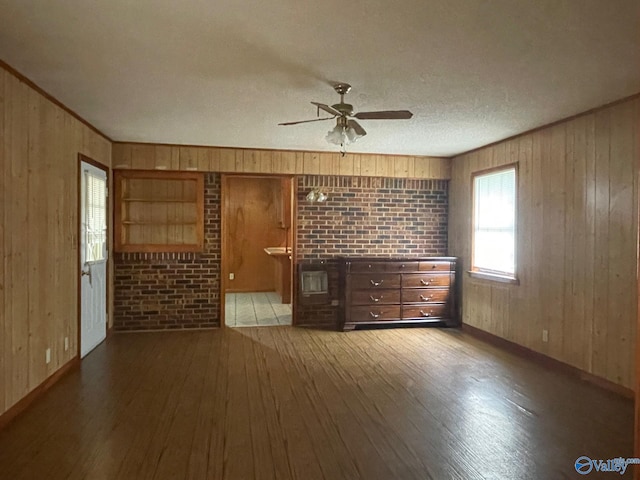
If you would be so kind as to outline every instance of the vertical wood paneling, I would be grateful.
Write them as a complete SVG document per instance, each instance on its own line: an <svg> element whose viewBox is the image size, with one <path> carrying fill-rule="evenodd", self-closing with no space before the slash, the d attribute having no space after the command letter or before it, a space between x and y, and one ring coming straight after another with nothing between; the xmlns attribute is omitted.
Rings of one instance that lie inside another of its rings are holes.
<svg viewBox="0 0 640 480"><path fill-rule="evenodd" d="M132 145L123 143L117 143L113 145L113 160L114 158L113 167L115 169L120 169L131 168L132 164L131 156L132 152ZM157 147L161 150L166 150L159 147ZM170 151L167 148L166 151Z"/></svg>
<svg viewBox="0 0 640 480"><path fill-rule="evenodd" d="M376 176L376 155L359 155L360 159L360 176Z"/></svg>
<svg viewBox="0 0 640 480"><path fill-rule="evenodd" d="M596 210L595 212L596 184L595 127L595 115L590 115L585 117L586 128L584 133L585 179L585 219L584 232L585 236L584 279L583 289L584 293L584 316L585 320L584 337L584 343L582 347L582 357L588 371L594 371L593 354L594 324L596 308L595 297L595 283L597 271L595 264Z"/></svg>
<svg viewBox="0 0 640 480"><path fill-rule="evenodd" d="M154 168L158 170L171 170L171 157L172 151L168 148L160 148L156 147L154 150L155 159L154 164Z"/></svg>
<svg viewBox="0 0 640 480"><path fill-rule="evenodd" d="M113 150L113 163L115 169L168 170L193 170L217 172L272 174L338 175L433 179L449 179L451 175L451 159L430 157L417 157L347 153L344 157L336 152L305 152L207 147L176 146L164 145L115 143Z"/></svg>
<svg viewBox="0 0 640 480"><path fill-rule="evenodd" d="M507 285L463 276L462 295L463 321L626 387L633 387L637 302L636 271L638 179L637 174L640 99L638 98L455 158L452 163L452 179L450 185L449 254L461 257L463 268L468 269L471 257L471 176L473 172L516 161L519 166L518 201L517 268L520 285ZM549 342L542 342L542 329L549 330Z"/></svg>
<svg viewBox="0 0 640 480"><path fill-rule="evenodd" d="M47 203L50 193L47 180L51 175L48 156L44 155L40 150L43 145L54 147L45 136L50 120L50 110L56 108L34 91L30 89L28 97L29 116L28 121L28 151L27 162L30 172L38 170L38 174L27 175L28 215L26 243L28 247L27 264L27 278L29 293L28 323L29 379L29 391L36 387L39 379L46 378L46 365L42 358L49 340L46 321L47 285L51 265L47 260L47 252L48 242L52 237L47 220Z"/></svg>
<svg viewBox="0 0 640 480"><path fill-rule="evenodd" d="M338 159L338 171L337 175L342 176L354 176L354 159L352 155L347 157L341 158Z"/></svg>
<svg viewBox="0 0 640 480"><path fill-rule="evenodd" d="M131 167L134 169L148 169L150 170L155 168L155 157L156 151L154 145L146 144L133 144L131 151Z"/></svg>
<svg viewBox="0 0 640 480"><path fill-rule="evenodd" d="M6 287L5 264L5 209L4 205L9 201L7 190L8 184L5 170L7 163L7 151L5 150L6 138L4 125L5 121L5 105L6 101L5 80L6 73L0 69L0 156L4 161L0 162L0 350L0 386L6 387L7 384L5 378L7 369L5 366L5 359L7 348L6 342L5 325L6 312L5 311L5 293ZM6 411L6 391L4 387L0 395L0 412Z"/></svg>
<svg viewBox="0 0 640 480"><path fill-rule="evenodd" d="M401 178L408 178L412 177L409 168L409 157L403 157L399 156L394 158L393 159L393 176Z"/></svg>
<svg viewBox="0 0 640 480"><path fill-rule="evenodd" d="M280 167L276 172L291 174L296 173L296 154L293 152L280 152Z"/></svg>
<svg viewBox="0 0 640 480"><path fill-rule="evenodd" d="M29 87L5 74L7 82L6 96L5 133L8 149L5 162L8 170L5 176L9 200L4 204L6 225L6 259L7 271L5 295L6 305L6 319L5 342L7 342L5 350L7 371L6 406L8 408L28 393L29 355L28 330L29 306L29 290L27 281L28 265L28 249L24 247L27 243L28 207L27 187L29 123Z"/></svg>
<svg viewBox="0 0 640 480"><path fill-rule="evenodd" d="M231 172L235 171L235 151L231 149L220 149L220 172Z"/></svg>
<svg viewBox="0 0 640 480"><path fill-rule="evenodd" d="M375 176L388 177L392 176L393 170L392 165L392 161L393 157L381 155L375 155L376 169Z"/></svg>
<svg viewBox="0 0 640 480"><path fill-rule="evenodd" d="M243 164L242 171L249 173L259 173L261 170L261 164L260 159L259 152L252 150L242 150L243 158Z"/></svg>
<svg viewBox="0 0 640 480"><path fill-rule="evenodd" d="M332 175L336 173L333 170L334 163L333 162L333 154L329 153L318 153L317 156L318 156L319 170L319 174L324 175Z"/></svg>
<svg viewBox="0 0 640 480"><path fill-rule="evenodd" d="M303 173L307 175L316 175L320 173L320 168L319 153L313 152L304 152L303 155L304 166L303 169Z"/></svg>
<svg viewBox="0 0 640 480"><path fill-rule="evenodd" d="M634 123L634 104L628 102L613 107L611 125L610 162L609 259L609 296L608 301L609 321L618 327L614 330L608 329L607 351L616 353L607 357L607 375L618 383L630 377L635 371L632 361L634 357L632 348L635 344L635 329L628 320L629 312L633 311L637 300L628 293L628 288L618 288L620 280L628 280L631 287L636 274L636 266L632 259L636 256L637 244L635 221L631 221L634 209L633 184L637 168L633 157L634 147L634 136L638 135L638 123Z"/></svg>
<svg viewBox="0 0 640 480"><path fill-rule="evenodd" d="M610 192L609 187L610 135L611 111L609 109L595 113L595 182L596 186L595 195L595 245L594 268L596 275L594 289L594 308L599 312L608 305L609 287L609 271L608 256L609 234L609 204ZM607 378L607 350L607 331L609 320L606 314L595 314L593 324L593 373Z"/></svg>
<svg viewBox="0 0 640 480"><path fill-rule="evenodd" d="M78 220L77 216L78 186L78 153L82 153L107 166L111 166L111 143L6 71L0 68L0 191L0 217L2 224L0 233L0 414L6 411L77 355L77 296ZM135 160L146 168L152 168L156 156L143 147ZM119 160L128 166L132 164L132 146L120 145ZM45 348L51 348L51 363L45 364ZM70 349L64 350L64 336L69 337Z"/></svg>
<svg viewBox="0 0 640 480"><path fill-rule="evenodd" d="M197 148L185 147L179 147L179 164L180 170L184 170L189 171L197 170L198 165L197 152ZM147 169L150 167L143 167L143 169Z"/></svg>
<svg viewBox="0 0 640 480"><path fill-rule="evenodd" d="M566 277L565 266L565 241L566 203L565 164L565 134L564 123L540 132L548 143L543 143L542 167L547 177L543 185L543 243L545 247L545 252L541 259L545 276L542 286L542 296L545 300L544 317L544 323L549 332L549 337L554 339L543 346L548 348L547 353L554 357L558 357L561 353L562 325L565 297Z"/></svg>

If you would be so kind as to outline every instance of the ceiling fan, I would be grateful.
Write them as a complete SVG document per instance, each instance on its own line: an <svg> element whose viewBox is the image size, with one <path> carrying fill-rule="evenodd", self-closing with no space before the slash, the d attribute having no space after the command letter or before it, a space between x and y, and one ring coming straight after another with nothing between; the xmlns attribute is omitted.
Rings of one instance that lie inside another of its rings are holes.
<svg viewBox="0 0 640 480"><path fill-rule="evenodd" d="M344 102L344 95L351 90L351 85L344 83L339 83L334 85L334 89L340 96L340 102L330 106L317 102L310 102L317 107L318 117L321 109L332 116L307 120L279 123L285 126L326 120L337 119L336 126L327 134L326 139L329 143L335 144L341 146L341 154L345 154L345 145L356 141L367 133L364 129L354 118L361 120L409 119L413 116L412 112L405 110L381 111L359 112L354 114L354 109L352 105Z"/></svg>

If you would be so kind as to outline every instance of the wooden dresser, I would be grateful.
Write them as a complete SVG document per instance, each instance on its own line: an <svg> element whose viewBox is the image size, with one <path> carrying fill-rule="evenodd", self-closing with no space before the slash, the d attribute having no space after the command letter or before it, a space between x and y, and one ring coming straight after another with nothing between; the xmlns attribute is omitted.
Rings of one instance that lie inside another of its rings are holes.
<svg viewBox="0 0 640 480"><path fill-rule="evenodd" d="M341 321L340 325L343 330L351 330L360 325L400 324L419 323L446 326L455 326L459 324L457 313L455 293L456 257L400 258L381 258L341 257L339 261L340 275L340 291Z"/></svg>

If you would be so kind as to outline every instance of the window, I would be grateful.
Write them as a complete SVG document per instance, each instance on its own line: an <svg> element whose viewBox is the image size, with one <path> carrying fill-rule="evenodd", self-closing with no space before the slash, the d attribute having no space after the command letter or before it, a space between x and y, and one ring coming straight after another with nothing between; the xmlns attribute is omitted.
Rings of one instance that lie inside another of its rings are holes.
<svg viewBox="0 0 640 480"><path fill-rule="evenodd" d="M106 182L104 178L94 175L85 169L85 208L84 212L85 218L85 243L86 247L85 262L94 262L105 260L106 244Z"/></svg>
<svg viewBox="0 0 640 480"><path fill-rule="evenodd" d="M507 167L475 174L473 178L473 197L474 201L473 224L473 250L472 273L483 274L491 277L515 280L515 237L516 215L516 166L512 165Z"/></svg>

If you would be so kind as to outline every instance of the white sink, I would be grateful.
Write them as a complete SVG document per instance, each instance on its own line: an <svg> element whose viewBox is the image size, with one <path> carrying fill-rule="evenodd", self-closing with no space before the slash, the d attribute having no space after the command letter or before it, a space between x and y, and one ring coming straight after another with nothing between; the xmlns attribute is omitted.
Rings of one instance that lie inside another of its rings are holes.
<svg viewBox="0 0 640 480"><path fill-rule="evenodd" d="M277 256L291 255L292 253L292 248L290 247L266 247L268 248L264 248L264 250L268 255Z"/></svg>

